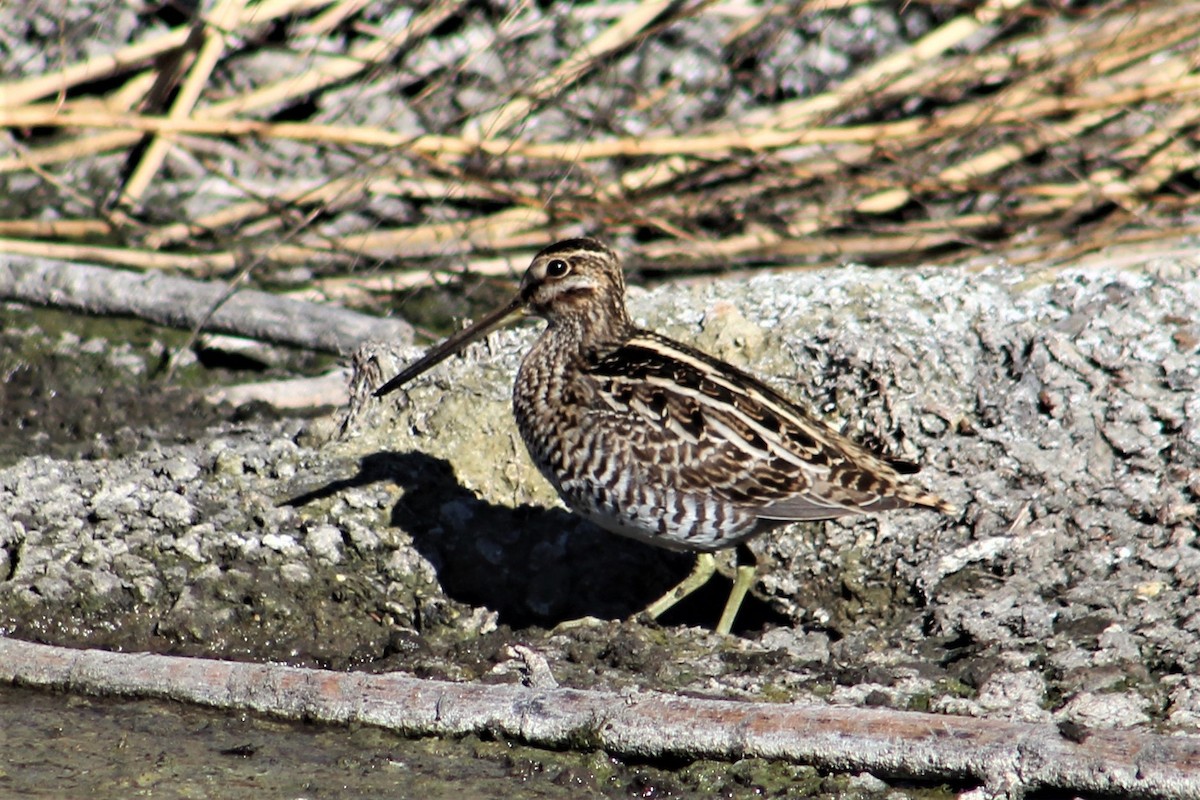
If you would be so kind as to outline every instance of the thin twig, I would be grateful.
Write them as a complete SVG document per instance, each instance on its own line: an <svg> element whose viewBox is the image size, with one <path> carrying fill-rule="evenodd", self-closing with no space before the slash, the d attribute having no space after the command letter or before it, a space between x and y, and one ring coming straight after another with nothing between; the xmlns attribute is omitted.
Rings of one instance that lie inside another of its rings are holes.
<svg viewBox="0 0 1200 800"><path fill-rule="evenodd" d="M220 0L209 19L204 20L204 40L197 55L179 89L168 115L169 119L185 119L190 116L202 92L226 47L226 36L243 12L246 0ZM171 141L158 134L148 143L140 161L124 185L119 202L128 205L136 205L158 171L171 145Z"/></svg>

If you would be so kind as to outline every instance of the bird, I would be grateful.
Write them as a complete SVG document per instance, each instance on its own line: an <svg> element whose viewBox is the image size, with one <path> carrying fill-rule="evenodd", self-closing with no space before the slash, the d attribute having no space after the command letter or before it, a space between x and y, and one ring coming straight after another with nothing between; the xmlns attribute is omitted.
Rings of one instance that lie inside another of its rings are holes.
<svg viewBox="0 0 1200 800"><path fill-rule="evenodd" d="M710 580L716 570L715 552L734 548L736 566L733 587L714 630L729 634L743 600L756 579L757 561L747 541L791 522L828 520L859 514L913 507L953 514L956 507L906 479L920 467L876 453L838 432L753 375L690 346L636 326L627 312L623 265L617 252L595 238L572 238L549 245L535 255L510 302L446 339L373 392L377 398L387 395L512 318L527 314L543 318L547 325L523 357L512 388L512 406L517 427L534 464L572 511L610 532L669 550L696 553L695 566L686 578L648 606L644 613L653 620Z"/></svg>

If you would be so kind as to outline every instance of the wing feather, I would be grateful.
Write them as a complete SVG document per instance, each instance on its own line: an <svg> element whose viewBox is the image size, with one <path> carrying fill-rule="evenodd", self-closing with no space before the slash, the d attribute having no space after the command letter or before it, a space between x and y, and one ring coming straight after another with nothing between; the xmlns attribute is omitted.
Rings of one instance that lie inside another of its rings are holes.
<svg viewBox="0 0 1200 800"><path fill-rule="evenodd" d="M945 506L944 501L904 484L892 461L850 441L753 376L690 347L652 333L641 332L618 347L594 358L585 371L602 397L601 412L623 415L628 441L613 443L654 459L653 473L677 491L704 496L714 495L742 509L755 511L764 521L817 520L914 505Z"/></svg>

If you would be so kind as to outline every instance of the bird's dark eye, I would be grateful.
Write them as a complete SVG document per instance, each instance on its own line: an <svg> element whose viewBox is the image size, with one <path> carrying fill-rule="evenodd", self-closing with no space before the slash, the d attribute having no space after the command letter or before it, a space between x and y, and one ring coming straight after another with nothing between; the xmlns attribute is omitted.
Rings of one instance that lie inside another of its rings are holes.
<svg viewBox="0 0 1200 800"><path fill-rule="evenodd" d="M569 265L565 260L559 259L554 259L547 263L546 268L546 276L553 278L557 278L566 275L569 270Z"/></svg>

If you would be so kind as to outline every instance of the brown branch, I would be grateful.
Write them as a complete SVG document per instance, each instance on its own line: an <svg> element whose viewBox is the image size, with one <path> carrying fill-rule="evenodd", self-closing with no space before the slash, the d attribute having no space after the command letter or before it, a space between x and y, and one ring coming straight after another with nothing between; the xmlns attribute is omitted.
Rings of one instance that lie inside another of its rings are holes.
<svg viewBox="0 0 1200 800"><path fill-rule="evenodd" d="M740 759L747 756L790 760L838 771L866 771L893 777L927 780L976 780L992 791L1016 795L1036 789L1113 794L1147 798L1200 795L1200 738L1107 730L1066 738L1052 725L874 709L760 703L676 696L652 692L629 694L547 687L453 683L386 674L343 673L283 666L63 648L0 638L0 680L18 685L105 695L164 698L219 708L340 724L367 723L409 735L497 734L545 747L598 747L623 757Z"/></svg>

